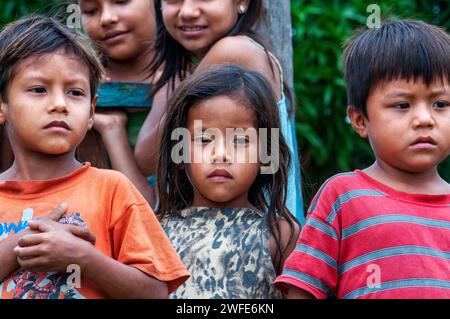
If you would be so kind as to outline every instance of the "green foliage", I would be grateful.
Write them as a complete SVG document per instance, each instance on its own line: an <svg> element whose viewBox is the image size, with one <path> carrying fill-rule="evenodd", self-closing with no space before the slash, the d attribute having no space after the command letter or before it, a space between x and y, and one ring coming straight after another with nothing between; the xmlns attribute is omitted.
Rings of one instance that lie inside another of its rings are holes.
<svg viewBox="0 0 450 319"><path fill-rule="evenodd" d="M55 8L64 2L60 0L2 0L0 3L0 25L3 25L12 21L20 17L30 13L36 13L47 14L55 12Z"/></svg>
<svg viewBox="0 0 450 319"><path fill-rule="evenodd" d="M330 0L326 1L312 0L291 0L294 35L294 84L297 101L296 117L298 137L302 159L303 184L305 205L307 206L320 185L327 178L336 173L369 166L374 160L371 149L367 141L360 138L346 121L346 99L345 84L343 79L342 50L344 43L352 34L355 29L365 26L368 17L367 6L375 2L380 5L383 18L410 18L419 19L450 28L450 6L448 1L402 0L389 1L357 0ZM439 168L444 178L450 182L450 159Z"/></svg>

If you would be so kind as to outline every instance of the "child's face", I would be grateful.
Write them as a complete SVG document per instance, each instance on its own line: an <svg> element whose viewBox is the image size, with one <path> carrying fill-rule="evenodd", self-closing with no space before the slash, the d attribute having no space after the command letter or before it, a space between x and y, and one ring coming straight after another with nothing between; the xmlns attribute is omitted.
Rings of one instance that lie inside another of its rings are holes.
<svg viewBox="0 0 450 319"><path fill-rule="evenodd" d="M448 82L437 81L427 87L422 79L415 81L398 80L380 83L370 94L367 101L367 108L368 118L360 117L360 127L356 129L361 136L368 138L378 161L395 169L405 172L417 173L432 170L450 154L450 86Z"/></svg>
<svg viewBox="0 0 450 319"><path fill-rule="evenodd" d="M88 129L92 126L95 100L91 102L90 82L88 67L72 54L60 50L55 52L41 56L33 56L21 61L8 87L8 103L2 100L0 116L0 123L6 121L12 146L15 154L35 152L44 154L61 155L74 150L84 137Z"/></svg>
<svg viewBox="0 0 450 319"><path fill-rule="evenodd" d="M133 59L150 50L153 44L155 33L155 21L153 0L129 0L123 1L101 0L80 0L83 27L89 36L104 53L112 60L120 61Z"/></svg>
<svg viewBox="0 0 450 319"><path fill-rule="evenodd" d="M235 24L238 18L240 6L248 7L249 0L210 0L206 1L202 0L161 0L161 7L164 24L169 34L187 50L196 54L200 55L212 44L227 34Z"/></svg>
<svg viewBox="0 0 450 319"><path fill-rule="evenodd" d="M248 191L258 175L260 166L257 155L258 149L258 144L256 115L252 109L226 96L218 96L207 100L191 108L188 113L188 121L187 126L191 135L190 150L192 164L189 165L191 180L194 185L194 206L219 207L251 207L248 198ZM251 129L256 134L252 137L250 133L246 134L242 132L227 136L227 128L232 129L242 128L244 130ZM194 127L194 121L201 120L202 131ZM217 134L213 135L212 130L216 130ZM198 156L200 160L196 160L194 156Z"/></svg>

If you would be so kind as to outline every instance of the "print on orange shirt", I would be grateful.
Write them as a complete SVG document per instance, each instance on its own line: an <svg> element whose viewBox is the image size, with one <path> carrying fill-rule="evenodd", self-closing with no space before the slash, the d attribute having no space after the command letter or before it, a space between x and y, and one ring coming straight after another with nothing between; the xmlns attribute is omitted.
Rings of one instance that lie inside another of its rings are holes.
<svg viewBox="0 0 450 319"><path fill-rule="evenodd" d="M66 274L54 272L42 273L38 273L20 270L4 280L0 285L0 298L25 299L84 299L85 297L81 295L77 289L72 285L69 278L70 274ZM11 232L16 233L28 227L28 221L33 219L34 210L30 208L23 210L22 217L18 223L6 223L0 224L0 240L6 239ZM61 224L71 224L86 228L87 226L80 213L72 212L63 215L59 221Z"/></svg>

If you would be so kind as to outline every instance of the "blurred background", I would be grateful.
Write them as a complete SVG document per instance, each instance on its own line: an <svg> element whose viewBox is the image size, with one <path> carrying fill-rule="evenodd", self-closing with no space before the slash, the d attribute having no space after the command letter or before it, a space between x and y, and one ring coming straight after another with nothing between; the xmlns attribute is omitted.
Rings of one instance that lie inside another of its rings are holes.
<svg viewBox="0 0 450 319"><path fill-rule="evenodd" d="M345 121L346 103L345 85L343 80L341 58L343 45L354 29L364 26L370 13L366 12L368 5L375 3L381 7L382 18L408 18L419 19L443 27L450 33L450 0L397 0L393 1L357 0L290 0L291 7L294 54L293 58L294 72L294 86L296 98L296 109L297 131L302 165L304 201L306 207L320 185L330 176L342 171L346 171L369 166L374 160L368 143L357 136ZM30 12L49 13L56 13L55 4L61 6L63 1L53 0L1 0L0 5L0 26ZM438 168L445 180L450 183L450 159L448 159Z"/></svg>
<svg viewBox="0 0 450 319"><path fill-rule="evenodd" d="M410 18L422 20L443 27L450 32L450 1L416 0L377 1L373 0L330 0L326 1L312 0L291 0L293 32L294 58L294 84L297 102L296 116L297 126L297 135L299 140L303 173L303 191L306 206L326 178L339 172L368 167L374 160L368 141L360 138L345 121L346 113L346 97L341 58L343 45L355 29L366 25L367 17L371 14L366 12L368 5L375 3L380 5L382 18ZM450 183L450 157L439 168L444 179Z"/></svg>

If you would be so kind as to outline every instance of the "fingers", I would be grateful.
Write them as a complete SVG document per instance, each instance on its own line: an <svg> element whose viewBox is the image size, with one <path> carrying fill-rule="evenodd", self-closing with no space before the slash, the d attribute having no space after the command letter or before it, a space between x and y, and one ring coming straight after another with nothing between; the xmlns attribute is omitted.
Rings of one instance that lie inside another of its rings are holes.
<svg viewBox="0 0 450 319"><path fill-rule="evenodd" d="M47 258L43 257L38 257L25 259L20 257L17 257L17 261L20 267L21 268L31 272L47 272L53 270L48 268L48 262Z"/></svg>
<svg viewBox="0 0 450 319"><path fill-rule="evenodd" d="M72 234L73 235L81 239L85 240L89 242L93 245L95 245L96 239L96 237L86 228L84 228L79 226L71 225L65 225L65 226Z"/></svg>
<svg viewBox="0 0 450 319"><path fill-rule="evenodd" d="M41 232L48 232L55 229L55 227L53 223L57 223L56 222L42 219L43 220L36 221L34 220L28 221L28 225L30 228L30 229Z"/></svg>
<svg viewBox="0 0 450 319"><path fill-rule="evenodd" d="M28 235L25 235L21 237L18 241L18 245L21 247L25 247L37 245L41 244L45 239L43 235L41 234L32 234Z"/></svg>
<svg viewBox="0 0 450 319"><path fill-rule="evenodd" d="M53 231L62 231L62 230L70 232L74 236L87 241L94 245L96 241L96 237L86 228L79 226L67 224L61 224L57 222L50 220L40 220L38 221L28 221L28 225L31 230L38 231L42 233ZM28 241L23 241L26 243ZM34 244L29 244L32 245Z"/></svg>
<svg viewBox="0 0 450 319"><path fill-rule="evenodd" d="M49 213L45 216L44 215L43 219L49 219L54 221L58 221L66 211L68 207L69 206L65 203L61 203L60 205L55 208Z"/></svg>
<svg viewBox="0 0 450 319"><path fill-rule="evenodd" d="M14 248L14 252L18 258L25 260L38 257L44 255L45 252L41 244L36 246L26 247L20 247L18 246Z"/></svg>

